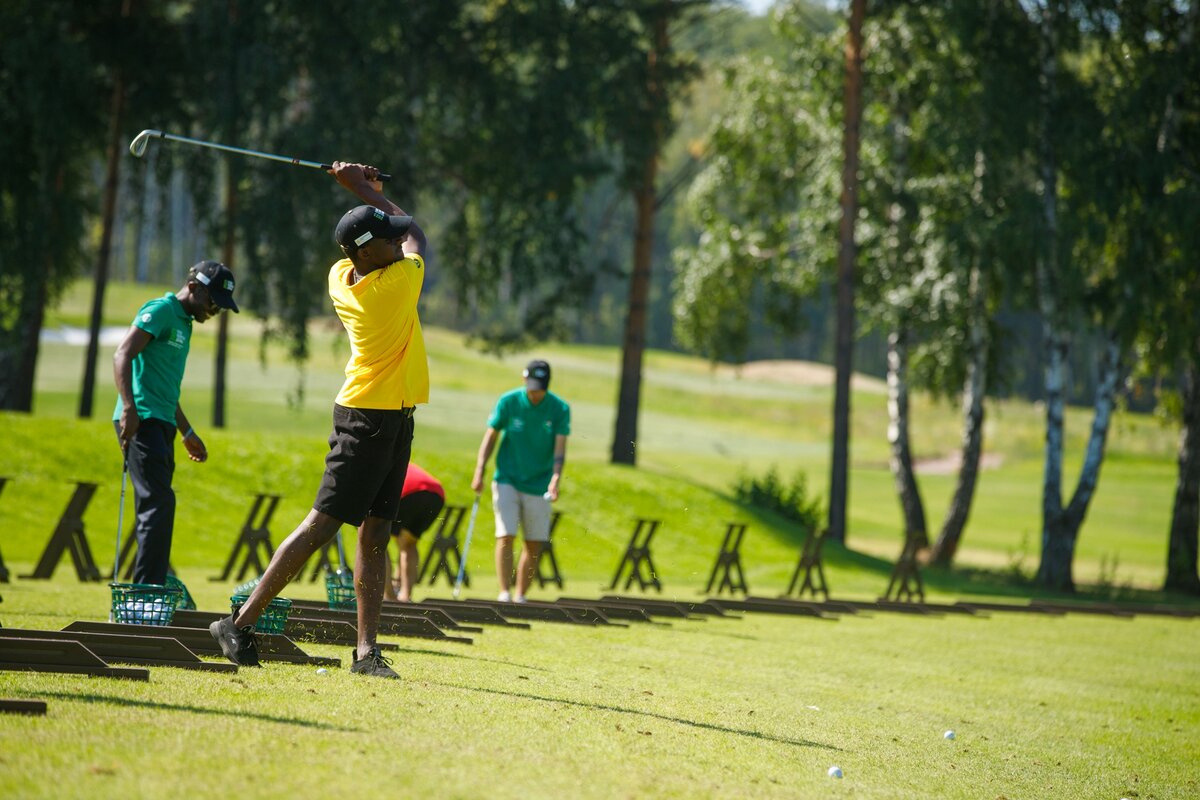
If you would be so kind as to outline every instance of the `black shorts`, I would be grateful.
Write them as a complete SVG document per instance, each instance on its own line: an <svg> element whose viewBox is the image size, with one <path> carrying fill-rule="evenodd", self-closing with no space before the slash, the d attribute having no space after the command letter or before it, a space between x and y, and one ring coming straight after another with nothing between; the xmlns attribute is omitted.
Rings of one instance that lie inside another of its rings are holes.
<svg viewBox="0 0 1200 800"><path fill-rule="evenodd" d="M412 409L396 410L362 409L345 407L335 404L333 414L333 431L329 439L330 450L326 458L326 468L313 508L343 522L358 527L368 515L395 521L409 461L414 430Z"/></svg>
<svg viewBox="0 0 1200 800"><path fill-rule="evenodd" d="M410 532L415 538L419 538L432 524L441 512L444 506L444 499L434 492L421 490L411 493L401 498L399 505L397 520L392 526L392 535L399 535L402 529Z"/></svg>

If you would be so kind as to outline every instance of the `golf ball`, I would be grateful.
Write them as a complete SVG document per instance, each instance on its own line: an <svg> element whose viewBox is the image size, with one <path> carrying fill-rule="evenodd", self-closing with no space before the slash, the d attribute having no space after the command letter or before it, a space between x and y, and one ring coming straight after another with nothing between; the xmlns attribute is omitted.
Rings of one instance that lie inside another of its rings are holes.
<svg viewBox="0 0 1200 800"><path fill-rule="evenodd" d="M943 738L947 740L953 740L957 737L953 730L948 730L943 734Z"/></svg>
<svg viewBox="0 0 1200 800"><path fill-rule="evenodd" d="M327 674L328 670L323 667L316 669L316 673L319 675Z"/></svg>
<svg viewBox="0 0 1200 800"><path fill-rule="evenodd" d="M843 778L843 773L840 767L836 766L831 766L828 771L829 777L839 779Z"/></svg>
<svg viewBox="0 0 1200 800"><path fill-rule="evenodd" d="M544 493L543 498L548 501L552 501L552 494L548 491Z"/></svg>

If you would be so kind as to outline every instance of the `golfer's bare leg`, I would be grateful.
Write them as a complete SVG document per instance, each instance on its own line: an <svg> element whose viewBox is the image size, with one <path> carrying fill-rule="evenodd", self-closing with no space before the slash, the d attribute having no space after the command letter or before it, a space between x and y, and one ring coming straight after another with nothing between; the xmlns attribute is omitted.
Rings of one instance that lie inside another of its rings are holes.
<svg viewBox="0 0 1200 800"><path fill-rule="evenodd" d="M391 521L383 518L368 516L358 530L358 545L356 557L355 584L357 603L358 643L358 658L362 660L377 642L377 633L382 605L383 590L387 575L387 547L390 540Z"/></svg>
<svg viewBox="0 0 1200 800"><path fill-rule="evenodd" d="M253 625L267 606L303 568L310 557L334 536L342 523L338 520L313 508L301 524L284 540L274 554L265 572L246 603L242 607L235 622L238 627Z"/></svg>
<svg viewBox="0 0 1200 800"><path fill-rule="evenodd" d="M507 593L510 589L510 578L513 566L513 557L512 553L514 537L506 536L496 538L495 561L501 591Z"/></svg>
<svg viewBox="0 0 1200 800"><path fill-rule="evenodd" d="M539 557L542 547L542 542L525 540L523 545L517 573L517 597L524 597L530 586L537 567Z"/></svg>
<svg viewBox="0 0 1200 800"><path fill-rule="evenodd" d="M399 558L398 569L400 588L398 599L404 602L410 602L418 574L419 556L416 538L406 530L402 530L398 540L399 548Z"/></svg>
<svg viewBox="0 0 1200 800"><path fill-rule="evenodd" d="M386 601L394 601L399 600L395 586L400 582L399 572L393 572L392 561L390 555L390 551L385 551L386 567L386 573L389 577L384 583L383 599Z"/></svg>

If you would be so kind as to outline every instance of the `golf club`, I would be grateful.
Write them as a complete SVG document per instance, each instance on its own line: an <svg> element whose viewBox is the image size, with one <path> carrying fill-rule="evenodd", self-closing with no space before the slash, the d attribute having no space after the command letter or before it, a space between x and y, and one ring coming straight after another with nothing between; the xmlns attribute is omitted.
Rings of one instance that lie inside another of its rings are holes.
<svg viewBox="0 0 1200 800"><path fill-rule="evenodd" d="M458 599L465 576L465 567L477 514L480 502L480 494L477 493L472 506L464 547L460 561L459 568L452 595L454 599Z"/></svg>
<svg viewBox="0 0 1200 800"><path fill-rule="evenodd" d="M111 579L114 584L120 581L118 573L120 563L121 539L128 473L128 457L123 453L123 465L122 480L118 514L118 521L116 537L116 547L114 555L114 562ZM114 621L113 611L110 606L109 623Z"/></svg>
<svg viewBox="0 0 1200 800"><path fill-rule="evenodd" d="M157 130L147 129L138 134L131 143L129 149L131 154L138 158L142 157L151 138L159 138L233 153L247 156L261 158L326 171L332 168L332 164L311 161L280 155L266 153L162 132ZM384 182L391 180L391 175L380 172L377 179Z"/></svg>

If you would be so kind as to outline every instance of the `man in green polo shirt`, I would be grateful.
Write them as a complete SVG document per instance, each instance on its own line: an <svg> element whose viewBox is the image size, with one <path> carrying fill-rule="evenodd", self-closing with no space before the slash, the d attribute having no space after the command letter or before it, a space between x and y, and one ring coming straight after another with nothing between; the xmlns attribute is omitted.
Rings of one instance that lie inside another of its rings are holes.
<svg viewBox="0 0 1200 800"><path fill-rule="evenodd" d="M550 367L546 361L534 360L524 369L525 386L506 393L500 397L490 418L478 455L472 488L477 494L482 491L485 468L499 436L503 432L492 484L493 504L496 526L496 567L501 590L498 600L524 602L544 543L548 542L551 518L550 503L557 500L570 428L570 410L568 404L549 391ZM512 548L519 526L523 530L524 544L518 567L515 598L510 591L513 559Z"/></svg>
<svg viewBox="0 0 1200 800"><path fill-rule="evenodd" d="M180 290L149 301L139 309L130 328L114 355L114 376L118 394L113 420L135 492L137 554L132 577L135 583L164 585L168 572L176 499L172 487L174 467L174 439L177 431L183 431L183 442L191 461L202 462L208 458L205 445L191 427L178 401L190 344L193 320L201 324L224 308L239 311L233 298L234 278L228 267L216 261L201 261L189 270L187 281Z"/></svg>

